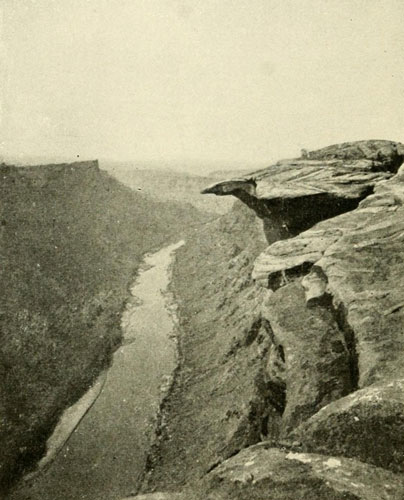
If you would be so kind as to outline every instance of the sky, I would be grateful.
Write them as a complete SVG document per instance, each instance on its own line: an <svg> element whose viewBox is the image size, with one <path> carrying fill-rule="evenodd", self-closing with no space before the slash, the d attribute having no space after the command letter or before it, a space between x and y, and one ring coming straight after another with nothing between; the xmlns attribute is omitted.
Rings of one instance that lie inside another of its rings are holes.
<svg viewBox="0 0 404 500"><path fill-rule="evenodd" d="M1 72L0 157L22 162L35 158L75 160L96 158L157 164L162 167L180 165L198 172L202 169L263 166L274 160L299 154L301 148L312 149L344 141L377 138L404 141L404 2L399 0L1 0Z"/></svg>

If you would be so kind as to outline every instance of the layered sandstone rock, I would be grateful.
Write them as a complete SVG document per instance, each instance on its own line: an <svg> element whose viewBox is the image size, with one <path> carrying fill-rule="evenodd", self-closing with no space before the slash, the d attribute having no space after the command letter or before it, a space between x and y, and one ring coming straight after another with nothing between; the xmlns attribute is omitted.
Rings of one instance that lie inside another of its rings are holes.
<svg viewBox="0 0 404 500"><path fill-rule="evenodd" d="M285 352L286 404L284 416L284 429L289 429L329 402L358 389L403 378L404 322L404 287L401 280L404 275L404 172L399 168L404 147L400 144L377 141L369 141L331 147L309 154L310 158L295 162L282 162L254 176L256 184L256 196L270 205L273 200L292 197L296 201L310 195L316 203L313 185L332 200L335 196L349 199L354 196L359 203L357 208L331 218L319 214L324 220L294 236L273 243L256 259L252 276L270 291L262 312L271 326L277 343ZM371 186L372 193L360 200ZM287 217L293 218L294 214L287 213ZM293 185L297 186L293 197ZM309 166L315 160L316 166ZM271 175L279 169L278 175Z"/></svg>
<svg viewBox="0 0 404 500"><path fill-rule="evenodd" d="M304 154L303 158L281 161L268 168L241 178L220 182L206 189L205 193L235 196L249 206L263 222L264 232L269 245L254 262L252 276L255 284L244 290L247 297L255 297L253 314L260 318L260 343L266 346L259 366L266 361L260 394L267 394L267 412L261 414L262 444L250 446L224 461L225 455L208 474L201 472L202 482L191 486L196 476L189 476L188 485L197 497L214 499L253 498L279 500L295 498L308 499L321 498L374 500L403 499L404 445L404 189L403 144L386 141L362 141L332 146ZM227 305L234 299L234 313L246 318L248 307L243 296L232 293L226 300ZM211 322L212 335L221 338L221 334ZM242 281L246 269L236 267ZM227 399L220 399L214 405L228 405ZM216 428L216 439L224 438ZM230 390L237 392L236 386L229 385ZM237 363L245 363L243 354ZM235 327L229 324L230 336ZM206 413L211 403L206 401Z"/></svg>
<svg viewBox="0 0 404 500"><path fill-rule="evenodd" d="M269 243L298 234L318 222L353 209L363 199L371 193L377 184L394 176L404 157L404 145L388 141L361 141L354 143L347 143L328 147L321 150L308 153L308 157L281 161L267 168L241 178L220 182L207 188L202 192L220 195L234 195L251 207L264 222L264 229Z"/></svg>

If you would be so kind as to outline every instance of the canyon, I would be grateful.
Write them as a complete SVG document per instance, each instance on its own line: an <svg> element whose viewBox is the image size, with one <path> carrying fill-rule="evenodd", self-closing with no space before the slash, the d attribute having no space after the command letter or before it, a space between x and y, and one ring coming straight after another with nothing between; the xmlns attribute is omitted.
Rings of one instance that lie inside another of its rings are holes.
<svg viewBox="0 0 404 500"><path fill-rule="evenodd" d="M402 354L404 346L404 255L403 251L404 229L404 146L398 142L377 140L345 143L303 153L301 157L279 161L265 169L206 185L203 196L225 196L238 198L229 209L213 209L209 216L197 211L177 212L168 232L142 253L184 237L185 244L177 249L168 290L176 308L178 360L174 375L159 409L153 441L147 452L144 469L128 492L112 498L147 500L224 499L312 500L325 497L334 500L401 500L404 496L404 363ZM118 348L123 338L118 338L110 353ZM176 229L180 226L187 228L185 236Z"/></svg>

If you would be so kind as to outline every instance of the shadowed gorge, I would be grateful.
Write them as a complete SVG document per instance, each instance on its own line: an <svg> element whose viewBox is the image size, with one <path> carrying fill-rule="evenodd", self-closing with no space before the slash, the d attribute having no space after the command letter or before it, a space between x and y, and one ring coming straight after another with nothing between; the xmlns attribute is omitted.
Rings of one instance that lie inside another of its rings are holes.
<svg viewBox="0 0 404 500"><path fill-rule="evenodd" d="M87 220L92 207L98 207L90 225L68 219L69 231L75 227L74 239L66 238L66 255L50 257L49 242L58 247L52 223L46 240L29 238L30 255L9 252L9 270L11 283L18 278L25 283L33 282L40 293L30 296L31 287L18 287L7 303L9 332L3 345L5 374L19 392L5 392L5 414L13 426L17 409L24 408L24 418L14 435L23 437L18 449L3 462L23 469L25 464L35 464L60 408L76 400L108 361L121 340L116 321L105 324L103 315L113 307L102 301L106 282L118 317L127 296L128 276L135 271L143 253L184 236L185 243L176 250L167 290L175 310L177 362L165 390L155 421L153 437L135 482L121 452L136 444L127 438L110 462L122 479L100 486L106 474L99 474L99 489L106 498L114 498L113 487L123 498L143 500L310 500L328 498L335 500L401 500L404 496L404 326L403 251L404 231L404 145L388 141L361 141L330 146L237 178L218 182L204 190L206 194L233 195L238 199L224 215L208 216L185 204L158 203L117 183L94 164L22 170L4 166L12 179L19 175L30 184L24 199L42 208L40 222L33 216L31 224L49 224L49 218L63 221L66 214L53 190L54 185L63 182L63 206L88 206L82 221ZM69 267L61 286L52 273L60 268L67 255L74 266L84 265L79 278ZM159 314L144 315L142 325L147 350L148 328L158 328ZM71 175L88 176L85 189L67 182ZM26 386L15 385L29 376L37 399L29 399ZM48 301L45 277L61 289ZM135 233L139 223L143 236L151 231L150 241L137 242ZM35 447L26 447L31 429L37 429ZM27 238L27 232L18 233L15 223L8 238ZM64 329L55 321L73 321L74 329ZM63 500L63 492L49 489L47 494ZM9 199L9 213L19 214L14 201ZM151 362L142 368L142 378L147 380ZM54 328L48 332L43 319L50 317ZM120 426L118 417L109 431L119 433ZM86 252L74 253L79 243L85 245ZM17 353L37 365L23 364ZM40 402L42 411L25 405ZM125 410L129 421L137 412ZM27 217L13 215L22 225ZM48 483L58 485L57 473ZM21 316L22 303L30 311ZM34 338L28 340L26 322ZM127 379L136 384L136 372ZM40 496L42 490L33 488L32 493ZM107 255L98 245L108 245ZM23 445L31 454L21 455ZM88 498L97 497L94 487ZM16 449L10 436L10 450ZM92 265L82 261L90 256Z"/></svg>
<svg viewBox="0 0 404 500"><path fill-rule="evenodd" d="M0 3L0 316L0 500L404 500L404 29L403 0L5 0Z"/></svg>
<svg viewBox="0 0 404 500"><path fill-rule="evenodd" d="M172 202L157 202L132 191L98 168L97 162L29 167L1 166L1 280L4 292L1 297L0 390L0 437L2 444L0 452L0 484L4 492L19 477L30 470L44 453L46 442L62 410L77 400L87 389L101 371L109 365L112 354L121 342L120 316L129 295L128 287L145 252L158 249L166 242L178 240L186 227L192 227L204 220L205 216L192 207Z"/></svg>

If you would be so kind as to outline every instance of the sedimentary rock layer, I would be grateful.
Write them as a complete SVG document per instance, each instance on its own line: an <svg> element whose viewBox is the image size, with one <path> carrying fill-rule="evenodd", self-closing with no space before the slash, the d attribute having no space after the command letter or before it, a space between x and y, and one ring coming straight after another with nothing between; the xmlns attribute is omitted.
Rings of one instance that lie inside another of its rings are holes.
<svg viewBox="0 0 404 500"><path fill-rule="evenodd" d="M266 410L258 407L255 422L261 420L261 444L254 444L238 439L238 445L245 449L226 459L218 457L211 470L188 477L182 493L190 498L233 499L253 498L279 500L294 498L319 498L375 500L403 499L404 445L404 285L404 189L403 144L386 141L362 141L332 146L304 154L301 158L282 161L261 171L210 186L204 193L237 196L262 220L268 247L253 261L252 282L245 285L245 297L253 298L253 316L259 318L260 334L251 338L263 340L249 345L258 351L260 345L266 346L260 361L261 395L266 393ZM252 310L244 297L230 290L225 301L227 308L244 319ZM224 340L224 328L218 329L212 321L210 335L219 346ZM165 483L152 480L149 484L161 489L180 490L180 482ZM207 429L206 441L225 438L220 428ZM246 354L236 348L228 353L243 367ZM248 400L247 394L238 392L233 383L228 385L238 403ZM230 405L227 397L214 401L215 408ZM236 265L240 281L250 269ZM236 331L236 325L227 320L227 335ZM241 383L244 388L248 373L243 369ZM222 277L215 282L215 293L219 293ZM207 415L213 401L205 400ZM202 455L210 448L199 443ZM215 365L217 358L213 352L209 363ZM245 224L244 233L255 237ZM197 361L193 368L195 374L201 367ZM240 252L232 261L248 255ZM172 446L179 439L172 435ZM227 230L233 231L231 221Z"/></svg>

